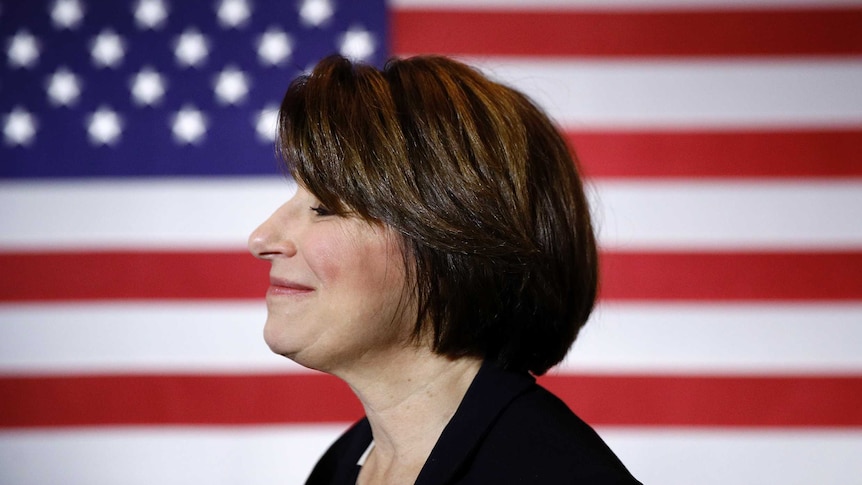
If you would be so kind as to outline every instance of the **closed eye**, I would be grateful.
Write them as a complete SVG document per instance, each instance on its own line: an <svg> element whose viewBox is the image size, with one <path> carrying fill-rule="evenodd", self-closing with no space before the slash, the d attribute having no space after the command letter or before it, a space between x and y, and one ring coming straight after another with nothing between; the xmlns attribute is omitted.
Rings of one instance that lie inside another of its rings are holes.
<svg viewBox="0 0 862 485"><path fill-rule="evenodd" d="M333 214L330 210L323 206L314 206L309 208L317 214L315 215L322 216L326 216L333 215Z"/></svg>

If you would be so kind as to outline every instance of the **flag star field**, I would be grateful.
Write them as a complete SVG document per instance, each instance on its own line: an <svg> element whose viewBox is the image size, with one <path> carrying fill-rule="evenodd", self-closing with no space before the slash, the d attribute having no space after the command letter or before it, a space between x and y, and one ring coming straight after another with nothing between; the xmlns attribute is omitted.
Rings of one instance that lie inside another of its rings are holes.
<svg viewBox="0 0 862 485"><path fill-rule="evenodd" d="M3 133L1 175L7 177L155 176L276 173L273 151L274 125L263 130L289 81L327 54L338 52L360 61L381 64L389 53L385 50L386 26L382 2L344 3L337 7L327 0L289 2L235 0L176 2L166 0L108 1L61 0L50 2L4 2L0 18L4 35L0 111ZM72 164L64 154L79 153L88 161ZM189 153L164 163L180 147Z"/></svg>

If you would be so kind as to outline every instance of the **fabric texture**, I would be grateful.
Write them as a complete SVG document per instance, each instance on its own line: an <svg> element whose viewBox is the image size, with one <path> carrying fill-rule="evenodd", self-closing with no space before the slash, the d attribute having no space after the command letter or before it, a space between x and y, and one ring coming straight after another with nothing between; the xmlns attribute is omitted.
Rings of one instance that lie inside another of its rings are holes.
<svg viewBox="0 0 862 485"><path fill-rule="evenodd" d="M532 376L503 370L486 361L473 381L459 407L438 440L416 481L415 485L518 484L543 484L635 485L639 483L592 428L575 415L561 400L537 384ZM355 485L360 468L357 462L372 440L371 427L364 417L342 435L329 449L316 465L305 485Z"/></svg>

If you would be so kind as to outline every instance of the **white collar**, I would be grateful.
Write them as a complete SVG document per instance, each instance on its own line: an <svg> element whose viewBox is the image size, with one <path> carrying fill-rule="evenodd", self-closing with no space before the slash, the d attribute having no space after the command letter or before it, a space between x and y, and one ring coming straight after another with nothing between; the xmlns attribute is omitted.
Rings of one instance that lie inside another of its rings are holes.
<svg viewBox="0 0 862 485"><path fill-rule="evenodd" d="M366 449L359 458L357 462L357 466L361 466L360 467L364 465L374 446L374 441L372 440Z"/></svg>

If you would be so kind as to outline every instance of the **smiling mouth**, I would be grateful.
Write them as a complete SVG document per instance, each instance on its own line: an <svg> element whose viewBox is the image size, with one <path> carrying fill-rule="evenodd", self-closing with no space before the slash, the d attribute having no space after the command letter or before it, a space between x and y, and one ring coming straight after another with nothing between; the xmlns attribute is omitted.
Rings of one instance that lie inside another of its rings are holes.
<svg viewBox="0 0 862 485"><path fill-rule="evenodd" d="M309 294L315 290L310 287L293 282L275 279L274 278L270 280L270 285L267 291L267 296L295 296Z"/></svg>

